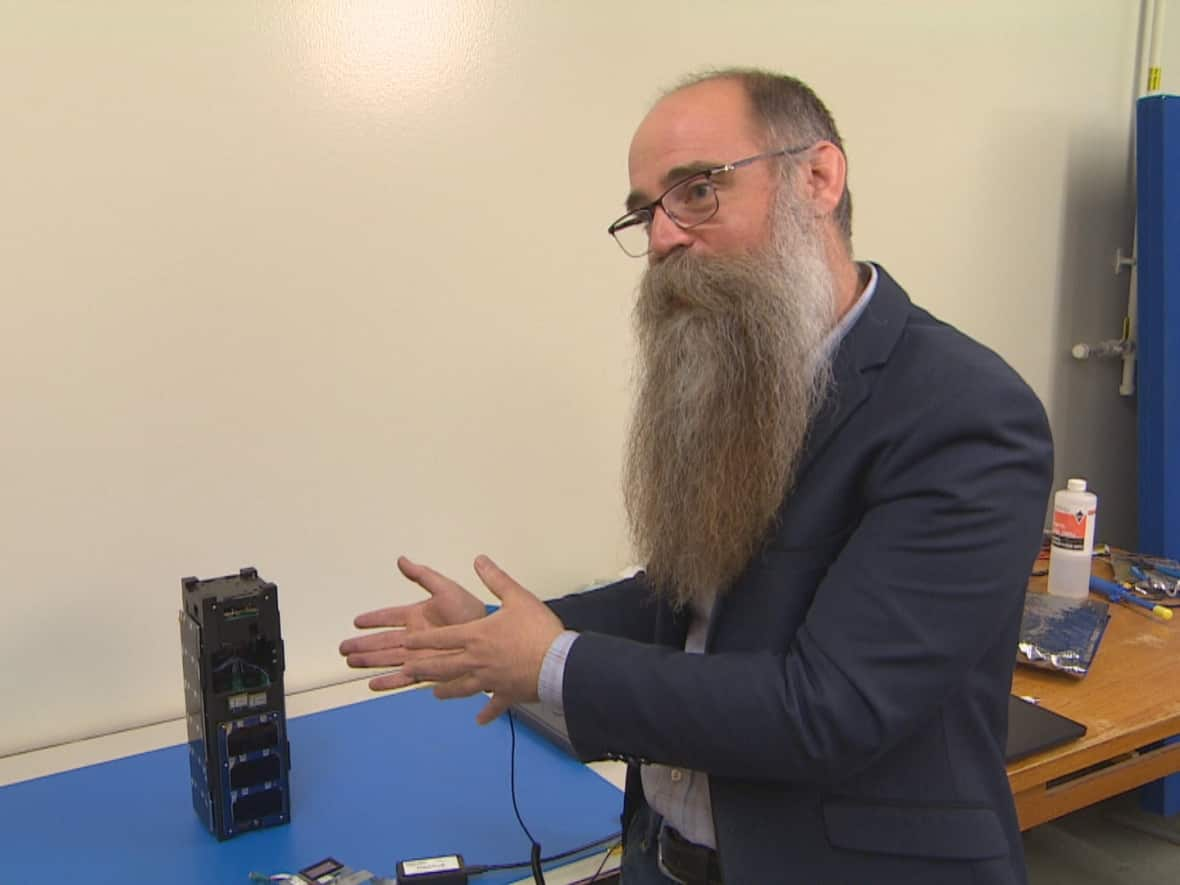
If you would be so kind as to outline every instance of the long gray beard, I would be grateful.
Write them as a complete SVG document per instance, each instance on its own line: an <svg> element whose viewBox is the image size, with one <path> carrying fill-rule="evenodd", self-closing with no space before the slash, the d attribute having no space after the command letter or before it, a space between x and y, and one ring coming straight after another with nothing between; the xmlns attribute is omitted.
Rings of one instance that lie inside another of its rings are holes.
<svg viewBox="0 0 1180 885"><path fill-rule="evenodd" d="M627 448L624 475L625 500L636 554L645 562L652 587L679 608L694 600L705 603L727 590L761 547L792 484L810 423L830 385L830 359L821 346L835 322L834 283L813 225L806 225L789 206L779 206L773 247L756 255L719 259L679 254L647 269L634 315L640 347L639 393Z"/></svg>

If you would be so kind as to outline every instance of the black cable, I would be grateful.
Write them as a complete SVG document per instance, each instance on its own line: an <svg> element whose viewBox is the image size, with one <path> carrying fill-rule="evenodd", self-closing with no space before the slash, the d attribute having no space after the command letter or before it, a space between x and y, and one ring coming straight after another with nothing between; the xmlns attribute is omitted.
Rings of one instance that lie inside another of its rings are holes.
<svg viewBox="0 0 1180 885"><path fill-rule="evenodd" d="M526 861L491 865L465 865L465 872L471 877L489 872L531 867L536 885L546 885L541 864L560 860L609 843L617 843L622 833L615 833L608 836L547 857L541 857L541 847L524 823L517 801L515 782L516 752L516 741L514 717L510 709L508 715L511 741L510 750L510 789L513 807L518 822L531 844L530 859ZM595 878L601 873L610 852L608 851L604 857Z"/></svg>
<svg viewBox="0 0 1180 885"><path fill-rule="evenodd" d="M515 780L516 756L516 738L513 712L509 709L507 713L510 731L510 791L514 812L519 824L532 845L538 844L525 824L520 813L517 801Z"/></svg>
<svg viewBox="0 0 1180 885"><path fill-rule="evenodd" d="M609 836L576 847L557 854L546 856L541 859L544 864L564 859L607 844L613 846L619 843L621 833L614 833ZM492 865L466 866L469 875L479 875L487 872L517 869L531 866L531 860L518 862Z"/></svg>
<svg viewBox="0 0 1180 885"><path fill-rule="evenodd" d="M507 710L511 737L510 756L510 788L513 807L518 821L521 827L531 844L531 855L530 864L536 885L546 885L541 864L541 846L533 836L525 824L519 810L516 793L515 773L516 765L516 737L513 711Z"/></svg>

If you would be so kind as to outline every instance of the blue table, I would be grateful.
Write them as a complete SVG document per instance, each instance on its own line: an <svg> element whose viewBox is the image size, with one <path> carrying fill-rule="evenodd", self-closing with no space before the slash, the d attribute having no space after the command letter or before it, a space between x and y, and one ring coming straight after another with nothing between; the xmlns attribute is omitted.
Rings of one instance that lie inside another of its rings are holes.
<svg viewBox="0 0 1180 885"><path fill-rule="evenodd" d="M43 883L162 883L192 885L248 883L248 872L291 872L331 855L349 866L392 877L399 859L459 853L472 865L527 861L530 847L514 816L509 788L509 728L505 716L483 728L473 721L485 698L438 702L428 690L416 690L290 719L292 816L290 825L254 832L220 843L202 827L191 806L187 746L180 745L0 788L0 883L16 885ZM621 808L620 790L517 723L517 796L522 816L547 856L617 833ZM477 877L477 885L502 885L528 876L528 868Z"/></svg>

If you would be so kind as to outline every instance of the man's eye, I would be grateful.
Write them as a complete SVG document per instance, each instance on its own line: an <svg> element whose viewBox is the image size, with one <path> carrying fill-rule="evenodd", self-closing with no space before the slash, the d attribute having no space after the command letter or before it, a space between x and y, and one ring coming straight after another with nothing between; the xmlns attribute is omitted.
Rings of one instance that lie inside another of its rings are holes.
<svg viewBox="0 0 1180 885"><path fill-rule="evenodd" d="M711 182L706 179L690 183L683 189L682 199L687 206L691 206L697 204L709 201L712 197L713 189Z"/></svg>

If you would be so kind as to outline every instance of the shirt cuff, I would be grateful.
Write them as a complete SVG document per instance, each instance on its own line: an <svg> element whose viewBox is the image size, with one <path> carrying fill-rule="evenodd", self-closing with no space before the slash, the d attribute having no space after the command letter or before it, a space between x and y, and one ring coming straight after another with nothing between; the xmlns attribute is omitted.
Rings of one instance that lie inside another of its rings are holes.
<svg viewBox="0 0 1180 885"><path fill-rule="evenodd" d="M543 660L538 682L538 695L541 702L553 708L559 712L563 711L563 684L565 663L572 645L579 636L578 632L565 630L558 635L547 650Z"/></svg>

